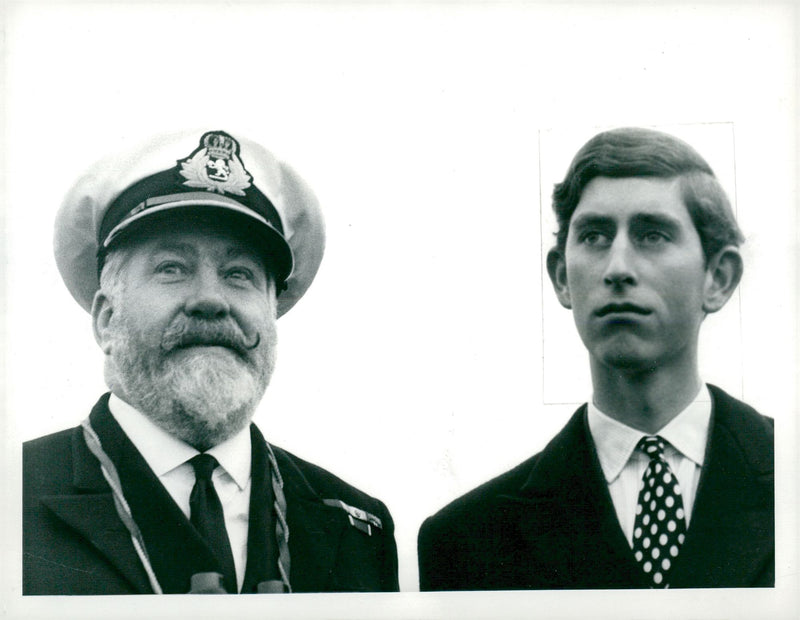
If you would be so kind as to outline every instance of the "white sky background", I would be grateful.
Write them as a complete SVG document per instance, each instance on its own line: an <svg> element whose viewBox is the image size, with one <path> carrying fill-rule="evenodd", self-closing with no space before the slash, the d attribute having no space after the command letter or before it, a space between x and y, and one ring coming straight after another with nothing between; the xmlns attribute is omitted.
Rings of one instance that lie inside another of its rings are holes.
<svg viewBox="0 0 800 620"><path fill-rule="evenodd" d="M92 337L90 318L72 299L58 275L52 254L52 220L65 192L86 166L110 151L159 131L193 126L244 133L290 163L316 190L328 223L328 249L310 293L279 322L279 366L255 419L269 440L328 469L387 503L395 519L402 590L417 591L416 537L421 521L449 501L539 451L590 394L586 358L567 311L559 309L541 262L551 240L549 194L578 147L598 129L622 125L661 126L686 136L711 163L732 195L746 237L744 282L729 306L706 322L701 361L705 377L775 418L778 426L778 590L737 597L726 618L781 612L797 602L796 309L795 17L791 3L741 2L655 4L620 4L347 3L8 3L5 8L5 354L8 462L18 474L19 441L79 424L103 390L102 356ZM497 616L497 597L479 595L328 598L327 617L355 617L360 605L371 605L368 617ZM544 608L548 617L565 617L594 596L593 617L621 617L621 604L639 600L640 592L555 597L551 592L508 595L508 617ZM732 595L716 592L669 594L699 617L714 617ZM12 608L32 618L46 603L15 598ZM13 597L20 592L16 563L7 578ZM16 512L5 516L12 532L20 526ZM18 478L5 490L18 503ZM9 552L19 554L18 536L11 536ZM311 599L295 596L288 609Z"/></svg>

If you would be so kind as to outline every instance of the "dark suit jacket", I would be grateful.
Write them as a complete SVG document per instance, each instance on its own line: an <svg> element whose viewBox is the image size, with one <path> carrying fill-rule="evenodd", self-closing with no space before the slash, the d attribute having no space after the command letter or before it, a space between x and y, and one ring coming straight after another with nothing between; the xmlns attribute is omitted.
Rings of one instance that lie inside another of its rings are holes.
<svg viewBox="0 0 800 620"><path fill-rule="evenodd" d="M147 575L115 507L113 497L95 456L89 451L80 426L25 443L23 452L24 504L23 527L23 594L106 594L153 593ZM272 447L284 482L291 561L290 581L294 592L357 591L398 591L397 555L392 518L384 504L352 487L330 473L283 450ZM106 451L118 469L127 502L144 537L150 559L164 593L188 592L190 575L207 569L209 550L108 411L106 394L94 408L89 418ZM243 591L252 591L260 578L257 569L267 571L262 557L254 557L253 541L274 539L274 521L262 530L252 524L254 501L251 497L251 523L248 538L248 563ZM334 498L381 518L383 529L373 527L371 535L354 526L343 508L323 503ZM253 444L253 489L258 478L267 479L266 444L257 429L251 425Z"/></svg>
<svg viewBox="0 0 800 620"><path fill-rule="evenodd" d="M590 437L584 404L542 452L508 472L461 497L422 523L418 541L421 590L571 589L639 588L648 586L621 529ZM773 421L715 387L709 386L713 402L710 436L689 528L684 545L672 568L671 587L737 587L774 585L774 488Z"/></svg>

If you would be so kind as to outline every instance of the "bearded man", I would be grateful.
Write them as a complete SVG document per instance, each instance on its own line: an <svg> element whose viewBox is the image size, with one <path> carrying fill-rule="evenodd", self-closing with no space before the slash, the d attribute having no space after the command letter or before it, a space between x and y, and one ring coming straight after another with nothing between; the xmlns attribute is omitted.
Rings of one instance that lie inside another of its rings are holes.
<svg viewBox="0 0 800 620"><path fill-rule="evenodd" d="M105 355L105 378L109 388L80 426L24 444L23 594L242 593L398 590L397 555L391 516L384 505L326 471L266 442L251 420L273 373L277 337L276 322L305 292L316 274L324 249L324 229L316 198L296 173L257 144L221 131L158 137L154 142L98 163L68 194L56 220L55 250L58 267L71 294L92 316L95 339Z"/></svg>

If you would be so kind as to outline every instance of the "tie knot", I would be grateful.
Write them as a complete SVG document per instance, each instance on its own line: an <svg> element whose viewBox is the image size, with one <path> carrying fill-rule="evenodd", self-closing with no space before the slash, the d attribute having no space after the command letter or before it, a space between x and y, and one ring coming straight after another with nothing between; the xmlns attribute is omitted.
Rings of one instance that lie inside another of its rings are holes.
<svg viewBox="0 0 800 620"><path fill-rule="evenodd" d="M639 442L637 447L652 460L654 460L662 458L665 447L665 441L659 436L644 436Z"/></svg>
<svg viewBox="0 0 800 620"><path fill-rule="evenodd" d="M194 469L196 478L198 480L210 481L213 472L218 465L217 461L212 455L205 453L201 453L189 460Z"/></svg>

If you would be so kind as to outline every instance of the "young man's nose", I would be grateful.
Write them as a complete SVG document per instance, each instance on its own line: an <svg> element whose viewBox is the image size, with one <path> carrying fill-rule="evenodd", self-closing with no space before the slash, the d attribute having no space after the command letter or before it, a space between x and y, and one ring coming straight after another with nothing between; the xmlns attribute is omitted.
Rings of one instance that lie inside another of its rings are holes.
<svg viewBox="0 0 800 620"><path fill-rule="evenodd" d="M635 249L628 238L622 235L618 235L614 240L607 254L607 260L603 276L605 284L612 286L624 284L636 284L637 280L635 266Z"/></svg>

